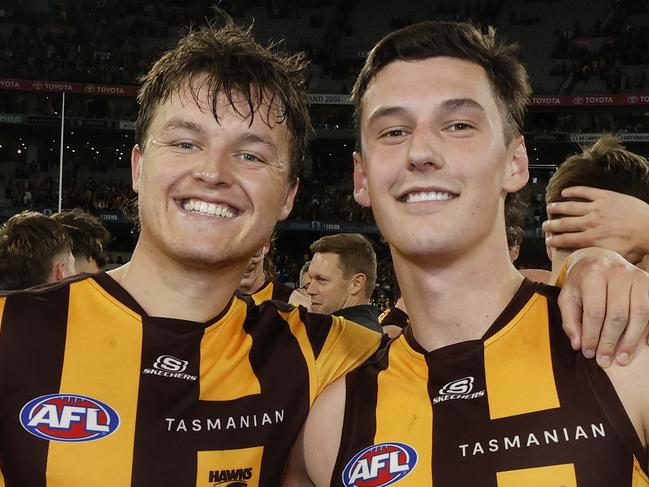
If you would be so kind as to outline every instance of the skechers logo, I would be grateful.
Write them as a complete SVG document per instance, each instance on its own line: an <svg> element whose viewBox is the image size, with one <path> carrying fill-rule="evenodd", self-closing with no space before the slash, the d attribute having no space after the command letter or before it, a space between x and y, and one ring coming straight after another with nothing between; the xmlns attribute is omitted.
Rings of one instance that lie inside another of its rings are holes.
<svg viewBox="0 0 649 487"><path fill-rule="evenodd" d="M165 377L175 378L193 381L197 380L196 376L184 373L188 366L189 362L170 355L160 355L153 364L153 368L147 368L143 370L143 374L154 375Z"/></svg>
<svg viewBox="0 0 649 487"><path fill-rule="evenodd" d="M470 376L450 382L442 387L439 391L439 395L452 394L469 394L473 388L474 378Z"/></svg>
<svg viewBox="0 0 649 487"><path fill-rule="evenodd" d="M252 468L242 468L240 469L213 470L209 472L209 483L213 484L213 486L236 487L247 487L247 481L252 478Z"/></svg>
<svg viewBox="0 0 649 487"><path fill-rule="evenodd" d="M116 431L120 422L117 412L107 404L92 398L85 396L70 394L51 394L38 397L25 404L20 412L20 423L29 433L40 438L53 441L76 442L82 442L100 439L110 435Z"/></svg>
<svg viewBox="0 0 649 487"><path fill-rule="evenodd" d="M389 442L369 446L356 454L348 463L342 473L343 486L348 487L384 487L396 483L412 472L416 465L418 456L414 448L406 444L394 442Z"/></svg>
<svg viewBox="0 0 649 487"><path fill-rule="evenodd" d="M455 399L473 399L483 397L486 391L482 390L472 393L474 386L474 377L468 376L448 383L439 390L439 396L433 398L433 404Z"/></svg>
<svg viewBox="0 0 649 487"><path fill-rule="evenodd" d="M170 355L163 355L158 357L156 361L153 365L155 369L167 371L180 373L185 371L188 365L188 361L179 359Z"/></svg>

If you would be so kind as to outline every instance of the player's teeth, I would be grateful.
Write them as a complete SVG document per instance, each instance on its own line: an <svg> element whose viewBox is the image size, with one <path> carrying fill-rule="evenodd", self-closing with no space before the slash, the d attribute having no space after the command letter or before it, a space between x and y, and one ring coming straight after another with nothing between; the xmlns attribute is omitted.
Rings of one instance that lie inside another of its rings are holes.
<svg viewBox="0 0 649 487"><path fill-rule="evenodd" d="M436 201L442 201L450 199L454 196L450 194L445 192L418 192L414 193L409 193L406 198L406 202Z"/></svg>
<svg viewBox="0 0 649 487"><path fill-rule="evenodd" d="M226 218L231 218L235 216L234 212L226 207L212 203L194 199L187 200L184 200L182 206L185 211L191 211L210 216L218 216Z"/></svg>

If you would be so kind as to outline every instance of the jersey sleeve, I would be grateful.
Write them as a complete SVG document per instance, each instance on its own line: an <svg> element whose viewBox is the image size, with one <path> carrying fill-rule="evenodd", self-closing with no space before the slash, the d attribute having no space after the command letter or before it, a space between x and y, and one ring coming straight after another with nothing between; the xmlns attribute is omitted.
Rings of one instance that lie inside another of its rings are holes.
<svg viewBox="0 0 649 487"><path fill-rule="evenodd" d="M349 371L355 368L372 355L379 347L382 338L382 334L343 318L333 316L331 320L322 348L316 359L316 367L318 378L318 393L322 391L325 387Z"/></svg>

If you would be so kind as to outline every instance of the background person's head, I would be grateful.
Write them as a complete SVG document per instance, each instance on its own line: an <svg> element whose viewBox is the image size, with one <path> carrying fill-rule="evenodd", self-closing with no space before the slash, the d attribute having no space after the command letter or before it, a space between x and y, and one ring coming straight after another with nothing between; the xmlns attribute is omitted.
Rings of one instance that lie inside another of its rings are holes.
<svg viewBox="0 0 649 487"><path fill-rule="evenodd" d="M138 97L140 109L136 125L136 144L132 153L133 189L137 192L141 231L138 245L197 269L210 269L227 261L242 269L250 257L267 242L277 221L286 218L291 210L297 187L297 178L311 128L304 84L305 59L300 55L289 56L278 53L274 47L266 48L256 43L248 30L241 29L226 18L224 27L208 26L191 32L180 40L176 47L164 54L141 79L143 84Z"/></svg>
<svg viewBox="0 0 649 487"><path fill-rule="evenodd" d="M106 228L96 217L89 213L78 208L66 210L52 215L53 219L61 224L67 230L72 242L72 251L75 258L75 268L78 273L95 273L100 271L106 264L107 260L104 254L104 247L109 241L111 237L110 233Z"/></svg>
<svg viewBox="0 0 649 487"><path fill-rule="evenodd" d="M49 217L35 212L22 212L10 218L4 225L0 231L0 290L8 290L23 289L43 284L57 282L76 273L71 239L63 226Z"/></svg>
<svg viewBox="0 0 649 487"><path fill-rule="evenodd" d="M245 294L253 294L259 290L265 282L267 278L265 271L265 260L270 247L270 242L256 252L250 259L244 273L239 285L239 291Z"/></svg>
<svg viewBox="0 0 649 487"><path fill-rule="evenodd" d="M468 23L426 21L409 26L387 35L371 50L352 91L358 137L355 157L355 198L362 206L371 206L378 225L385 238L404 255L428 254L435 247L449 255L476 248L476 242L497 242L505 249L505 208L527 181L527 155L521 133L525 110L531 91L526 72L517 56L517 46L498 43L491 31L487 36ZM445 217L435 219L435 225L421 225L429 209L434 212L444 211Z"/></svg>
<svg viewBox="0 0 649 487"><path fill-rule="evenodd" d="M587 186L616 192L635 197L649 204L649 162L644 157L627 150L614 136L608 135L600 138L593 144L583 149L582 153L571 156L562 163L550 179L546 188L546 203L568 201L560 194L564 189L574 186ZM576 249L560 249L548 248L548 254L552 260L554 273L558 270L567 256ZM556 218L562 215L549 216Z"/></svg>
<svg viewBox="0 0 649 487"><path fill-rule="evenodd" d="M309 273L308 273L311 261L309 260L304 263L300 270L299 277L299 289L305 292L309 285L311 280Z"/></svg>
<svg viewBox="0 0 649 487"><path fill-rule="evenodd" d="M308 272L311 279L307 291L311 298L311 310L315 312L330 314L343 308L356 305L369 304L376 282L377 265L375 252L370 241L360 234L347 234L343 233L323 237L311 244L310 249L313 255Z"/></svg>

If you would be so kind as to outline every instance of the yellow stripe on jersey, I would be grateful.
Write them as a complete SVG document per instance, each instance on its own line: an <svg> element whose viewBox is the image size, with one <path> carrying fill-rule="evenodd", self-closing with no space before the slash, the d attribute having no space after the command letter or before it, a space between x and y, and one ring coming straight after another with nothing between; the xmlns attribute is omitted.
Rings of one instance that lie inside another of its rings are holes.
<svg viewBox="0 0 649 487"><path fill-rule="evenodd" d="M4 307L6 302L6 298L0 298L0 331L2 327L2 322L4 310ZM0 486L1 487L3 487L1 483Z"/></svg>
<svg viewBox="0 0 649 487"><path fill-rule="evenodd" d="M0 472L0 487L5 487L4 479L1 469ZM3 302L0 306L3 306L4 304ZM0 312L0 319L1 317L1 310Z"/></svg>
<svg viewBox="0 0 649 487"><path fill-rule="evenodd" d="M249 355L252 344L252 338L242 327L247 311L247 306L245 302L235 297L227 313L216 323L206 329L200 348L200 400L209 401L223 401L234 400L242 397L261 393L261 386L250 364Z"/></svg>
<svg viewBox="0 0 649 487"><path fill-rule="evenodd" d="M309 377L309 404L312 405L320 389L316 365L316 361L313 350L310 343L305 326L301 320L298 308L291 312L282 312L278 311L278 313L284 320L288 322L291 332L298 342L302 354L307 365Z"/></svg>
<svg viewBox="0 0 649 487"><path fill-rule="evenodd" d="M649 478L643 470L638 460L634 456L633 467L633 471L632 482L631 487L649 487Z"/></svg>
<svg viewBox="0 0 649 487"><path fill-rule="evenodd" d="M491 420L560 407L554 378L550 345L547 298L535 294L511 322L494 335L485 341L484 352L485 371L490 415Z"/></svg>
<svg viewBox="0 0 649 487"><path fill-rule="evenodd" d="M577 487L575 470L573 464L563 464L550 466L524 469L501 472L497 472L497 487Z"/></svg>
<svg viewBox="0 0 649 487"><path fill-rule="evenodd" d="M130 485L131 476L139 378L142 335L141 318L107 293L90 278L70 285L67 335L60 389L61 393L80 394L106 403L116 411L120 418L120 426L113 434L96 441L77 443L51 442L49 446L47 471L48 487L64 487L72 485L91 485L95 487L105 486ZM115 316L115 320L88 323L87 316ZM113 306L122 307L123 315L115 314Z"/></svg>
<svg viewBox="0 0 649 487"><path fill-rule="evenodd" d="M258 487L259 483L262 458L264 447L252 447L239 449L216 451L199 451L197 461L197 472L196 487L212 487L216 485L240 485L236 482L241 480L241 484L250 487Z"/></svg>
<svg viewBox="0 0 649 487"><path fill-rule="evenodd" d="M391 346L389 352L389 369L380 372L377 380L378 384L376 413L377 427L373 444L398 441L412 446L417 452L421 460L415 469L408 476L408 485L433 485L431 462L427 460L432 458L432 434L426 427L433 424L433 413L427 388L428 376L428 368L423 356L411 350L406 343L403 334ZM404 421L404 399L407 403L407 416L413 421ZM399 390L399 395L393 392Z"/></svg>
<svg viewBox="0 0 649 487"><path fill-rule="evenodd" d="M251 296L255 304L259 305L263 302L272 299L274 286L272 282L268 282L266 286L265 286L260 290L256 293L252 294Z"/></svg>
<svg viewBox="0 0 649 487"><path fill-rule="evenodd" d="M363 362L376 351L381 341L382 334L365 327L339 317L333 316L331 328L316 362L319 385L318 393L328 385Z"/></svg>

